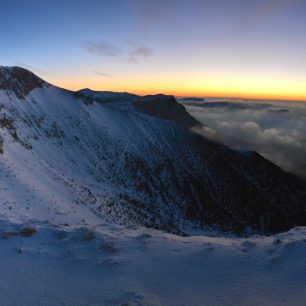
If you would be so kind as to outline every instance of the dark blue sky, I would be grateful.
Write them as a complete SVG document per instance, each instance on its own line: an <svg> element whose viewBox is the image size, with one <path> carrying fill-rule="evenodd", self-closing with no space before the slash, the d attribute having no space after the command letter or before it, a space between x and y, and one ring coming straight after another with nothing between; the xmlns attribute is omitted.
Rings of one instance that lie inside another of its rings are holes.
<svg viewBox="0 0 306 306"><path fill-rule="evenodd" d="M128 90L139 92L149 92L162 91L172 93L185 93L221 95L272 95L306 97L305 85L306 75L306 1L302 0L201 0L154 0L115 0L109 1L85 0L26 0L1 0L0 32L1 38L1 65L21 65L30 69L56 84L69 88L90 87L97 89Z"/></svg>

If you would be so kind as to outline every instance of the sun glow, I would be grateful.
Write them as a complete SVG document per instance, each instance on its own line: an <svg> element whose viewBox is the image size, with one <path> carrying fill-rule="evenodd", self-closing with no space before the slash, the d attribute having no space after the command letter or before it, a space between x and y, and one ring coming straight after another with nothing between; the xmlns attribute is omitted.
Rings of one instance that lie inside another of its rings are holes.
<svg viewBox="0 0 306 306"><path fill-rule="evenodd" d="M86 87L96 90L125 91L143 95L160 93L169 94L177 96L192 96L215 97L232 97L241 98L264 99L299 100L306 100L306 91L305 86L306 82L306 78L288 78L288 76L268 75L223 75L219 74L210 76L206 75L191 75L185 74L179 75L166 74L162 75L149 75L139 76L135 75L109 78L98 78L94 76L89 76L85 78L80 78L58 79L50 80L51 83L61 87L73 90L77 90Z"/></svg>

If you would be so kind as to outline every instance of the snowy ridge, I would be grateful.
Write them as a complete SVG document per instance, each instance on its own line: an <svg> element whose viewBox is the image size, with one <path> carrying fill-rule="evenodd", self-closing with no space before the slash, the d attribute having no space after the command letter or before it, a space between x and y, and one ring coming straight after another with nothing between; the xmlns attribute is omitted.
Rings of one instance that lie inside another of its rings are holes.
<svg viewBox="0 0 306 306"><path fill-rule="evenodd" d="M67 222L95 224L103 220L124 224L142 225L181 234L214 228L246 234L251 233L273 233L291 228L296 225L306 224L305 210L306 188L300 181L284 172L255 153L242 154L192 133L180 124L155 117L139 110L134 99L125 101L116 101L104 104L93 99L90 104L83 96L47 84L38 82L36 87L21 99L17 94L19 88L0 89L0 129L2 141L0 160L0 189L1 213L12 220L26 220L30 218L60 224ZM23 70L22 76L15 76L15 81L27 88L40 79ZM168 101L171 97L162 96Z"/></svg>
<svg viewBox="0 0 306 306"><path fill-rule="evenodd" d="M306 229L300 226L274 236L256 236L241 238L236 234L273 233L285 230L299 224L305 224L305 186L298 179L289 175L254 152L236 151L192 133L181 124L149 115L136 105L142 99L114 100L104 103L92 96L68 91L40 82L26 94L27 90L33 86L33 75L22 72L27 76L10 78L9 84L20 84L16 87L8 85L7 78L0 82L0 153L0 305L12 306L71 305L133 306L264 305L303 305L306 298L305 281ZM220 230L235 231L235 236L228 232L220 238ZM9 68L9 74L13 73L15 68ZM189 238L183 234L198 235ZM181 234L177 236L164 231Z"/></svg>

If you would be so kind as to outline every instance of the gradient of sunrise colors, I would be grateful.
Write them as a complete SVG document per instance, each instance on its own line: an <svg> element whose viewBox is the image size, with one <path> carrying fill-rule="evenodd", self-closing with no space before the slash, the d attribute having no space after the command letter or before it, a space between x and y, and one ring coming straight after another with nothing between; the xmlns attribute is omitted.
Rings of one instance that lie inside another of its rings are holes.
<svg viewBox="0 0 306 306"><path fill-rule="evenodd" d="M306 100L306 1L302 0L158 0L114 0L110 1L86 0L2 0L1 5L0 32L1 36L1 65L17 65L30 69L48 81L59 86L74 90L87 87L97 90L127 91L142 94L157 93L161 92L181 96L210 96Z"/></svg>

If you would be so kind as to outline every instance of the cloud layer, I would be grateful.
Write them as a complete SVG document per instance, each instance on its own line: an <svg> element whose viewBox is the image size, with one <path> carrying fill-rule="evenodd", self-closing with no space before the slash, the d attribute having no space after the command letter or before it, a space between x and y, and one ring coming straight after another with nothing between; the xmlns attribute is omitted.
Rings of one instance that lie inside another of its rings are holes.
<svg viewBox="0 0 306 306"><path fill-rule="evenodd" d="M202 132L209 137L214 138L234 147L241 147L257 151L267 158L289 171L306 173L306 103L302 102L274 102L269 101L265 102L253 101L249 102L236 100L223 101L211 100L204 102L185 101L183 102L189 112L197 119L207 126Z"/></svg>

